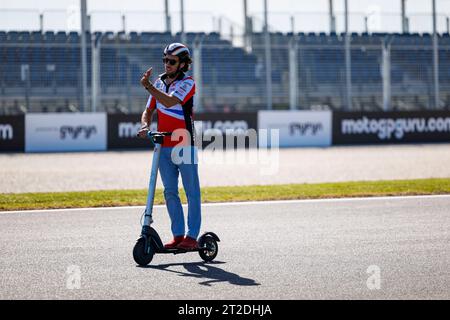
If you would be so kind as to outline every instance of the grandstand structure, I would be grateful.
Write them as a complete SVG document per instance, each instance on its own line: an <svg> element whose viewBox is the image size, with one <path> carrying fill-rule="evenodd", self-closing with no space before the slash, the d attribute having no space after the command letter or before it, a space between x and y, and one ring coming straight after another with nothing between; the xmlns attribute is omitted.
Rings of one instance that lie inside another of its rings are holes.
<svg viewBox="0 0 450 320"><path fill-rule="evenodd" d="M80 51L81 39L80 32L0 31L0 114L18 114L28 112L63 112L78 111L80 106L81 66ZM383 68L386 61L383 57L384 48L388 48L391 101L390 110L423 110L433 108L433 56L431 34L405 33L351 33L351 46L352 111L383 111ZM296 109L344 110L346 89L344 33L282 33L272 32L270 36L272 95L274 109L289 109L292 90L296 91L295 99ZM218 33L188 33L184 37L193 54L194 62L191 72L199 77L199 111L252 111L266 108L265 46L263 33L254 32L250 33L250 47L237 45L229 39L225 39ZM147 99L146 93L139 84L140 75L150 66L154 66L154 75L162 73L162 50L168 43L181 41L181 35L168 32L96 32L87 34L88 98L92 99L96 84L96 111L131 113L141 112ZM440 108L450 108L450 34L439 34L438 40Z"/></svg>

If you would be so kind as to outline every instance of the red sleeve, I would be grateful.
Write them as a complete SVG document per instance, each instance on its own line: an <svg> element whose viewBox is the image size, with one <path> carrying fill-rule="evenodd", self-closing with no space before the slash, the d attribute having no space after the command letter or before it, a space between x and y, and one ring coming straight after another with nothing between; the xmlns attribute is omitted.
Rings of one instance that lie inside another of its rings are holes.
<svg viewBox="0 0 450 320"><path fill-rule="evenodd" d="M148 109L155 109L156 107L156 99L151 95L150 95L147 102L146 107Z"/></svg>
<svg viewBox="0 0 450 320"><path fill-rule="evenodd" d="M189 92L186 96L183 101L183 105L184 104L195 94L195 83Z"/></svg>

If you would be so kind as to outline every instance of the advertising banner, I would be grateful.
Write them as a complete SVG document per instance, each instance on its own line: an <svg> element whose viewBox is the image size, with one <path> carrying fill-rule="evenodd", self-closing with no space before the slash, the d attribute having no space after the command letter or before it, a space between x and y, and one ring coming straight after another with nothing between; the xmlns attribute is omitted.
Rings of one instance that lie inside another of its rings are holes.
<svg viewBox="0 0 450 320"><path fill-rule="evenodd" d="M141 126L141 114L107 114L108 128L108 149L140 148L154 148L150 140L138 138L136 135ZM155 122L153 122L150 129L156 132L157 127Z"/></svg>
<svg viewBox="0 0 450 320"><path fill-rule="evenodd" d="M450 111L417 111L412 112L333 112L333 144L337 145L350 144L367 144L390 143L405 143L450 142Z"/></svg>
<svg viewBox="0 0 450 320"><path fill-rule="evenodd" d="M0 152L5 151L15 151L22 152L24 151L25 131L25 124L24 115L6 116L1 115L0 118Z"/></svg>
<svg viewBox="0 0 450 320"><path fill-rule="evenodd" d="M200 113L194 115L194 125L195 129L196 145L203 148L214 142L217 147L222 146L225 148L228 140L229 143L234 141L234 146L238 137L245 137L248 133L249 129L257 130L257 115L255 111L254 113L236 113L232 114L224 113ZM108 114L108 149L127 148L153 148L149 140L137 138L136 134L139 130L141 126L141 114L130 114L126 115L120 114ZM156 116L154 118L150 130L157 131ZM249 139L245 139L245 146L248 147L249 143Z"/></svg>
<svg viewBox="0 0 450 320"><path fill-rule="evenodd" d="M106 150L106 113L38 113L36 114L27 114L25 117L25 125L26 129L25 140L25 152L50 152L73 151L99 151Z"/></svg>
<svg viewBox="0 0 450 320"><path fill-rule="evenodd" d="M257 112L240 112L238 113L207 113L195 114L194 119L194 124L196 132L197 145L200 146L199 140L202 142L202 147L205 148L213 144L218 147L220 144L224 148L257 147ZM223 141L218 141L220 139Z"/></svg>
<svg viewBox="0 0 450 320"><path fill-rule="evenodd" d="M260 111L258 114L258 125L259 129L275 130L279 130L279 147L285 147L321 146L330 146L332 130L331 126L332 116L331 111Z"/></svg>

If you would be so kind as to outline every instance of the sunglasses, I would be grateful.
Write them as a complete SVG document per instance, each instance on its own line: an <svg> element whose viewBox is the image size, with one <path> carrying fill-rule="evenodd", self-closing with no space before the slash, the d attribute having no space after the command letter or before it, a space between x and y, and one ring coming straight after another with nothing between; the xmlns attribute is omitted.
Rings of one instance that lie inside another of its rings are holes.
<svg viewBox="0 0 450 320"><path fill-rule="evenodd" d="M177 64L177 61L174 59L163 58L162 60L164 64L165 64L169 63L172 67L173 66Z"/></svg>

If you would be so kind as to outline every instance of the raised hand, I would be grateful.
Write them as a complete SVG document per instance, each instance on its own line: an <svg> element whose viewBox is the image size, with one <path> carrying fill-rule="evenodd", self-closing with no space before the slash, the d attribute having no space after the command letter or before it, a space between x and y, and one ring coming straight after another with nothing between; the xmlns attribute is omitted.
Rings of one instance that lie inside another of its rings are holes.
<svg viewBox="0 0 450 320"><path fill-rule="evenodd" d="M150 67L143 75L140 81L141 85L145 87L146 88L148 86L149 82L149 78L151 77L152 73L152 67Z"/></svg>

